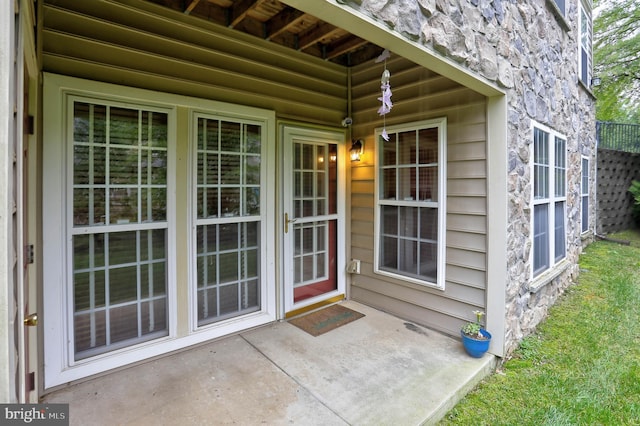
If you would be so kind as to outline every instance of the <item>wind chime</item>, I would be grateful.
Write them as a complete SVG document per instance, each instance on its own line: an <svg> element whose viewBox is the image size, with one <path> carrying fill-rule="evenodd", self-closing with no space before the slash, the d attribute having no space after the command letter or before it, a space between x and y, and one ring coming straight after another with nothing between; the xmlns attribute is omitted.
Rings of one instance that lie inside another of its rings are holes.
<svg viewBox="0 0 640 426"><path fill-rule="evenodd" d="M381 136L385 141L389 141L389 137L386 131L386 114L389 113L393 105L391 99L392 93L390 83L390 73L386 66L387 64L387 60L390 56L388 49L385 49L375 62L378 63L384 61L384 68L381 79L381 88L382 96L377 98L382 103L377 113L383 117L383 130Z"/></svg>

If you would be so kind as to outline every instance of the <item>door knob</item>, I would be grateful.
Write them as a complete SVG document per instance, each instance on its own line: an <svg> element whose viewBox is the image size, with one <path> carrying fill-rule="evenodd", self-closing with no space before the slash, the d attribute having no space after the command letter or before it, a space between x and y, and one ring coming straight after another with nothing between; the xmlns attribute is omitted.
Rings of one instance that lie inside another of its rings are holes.
<svg viewBox="0 0 640 426"><path fill-rule="evenodd" d="M29 326L37 326L38 324L38 317L37 313L33 313L24 318L24 325Z"/></svg>

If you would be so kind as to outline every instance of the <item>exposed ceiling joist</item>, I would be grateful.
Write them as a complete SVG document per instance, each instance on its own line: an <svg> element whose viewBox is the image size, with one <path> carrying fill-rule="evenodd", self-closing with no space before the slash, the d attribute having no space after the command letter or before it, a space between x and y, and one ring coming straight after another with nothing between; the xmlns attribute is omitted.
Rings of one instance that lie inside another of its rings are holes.
<svg viewBox="0 0 640 426"><path fill-rule="evenodd" d="M190 14L193 9L197 6L200 1L201 0L191 0L191 1L186 7L184 11L185 14Z"/></svg>
<svg viewBox="0 0 640 426"><path fill-rule="evenodd" d="M275 0L147 0L182 12L198 18L204 19L287 47L299 50L307 54L344 65L355 65L378 56L383 49L349 33L347 29L336 27L319 19Z"/></svg>

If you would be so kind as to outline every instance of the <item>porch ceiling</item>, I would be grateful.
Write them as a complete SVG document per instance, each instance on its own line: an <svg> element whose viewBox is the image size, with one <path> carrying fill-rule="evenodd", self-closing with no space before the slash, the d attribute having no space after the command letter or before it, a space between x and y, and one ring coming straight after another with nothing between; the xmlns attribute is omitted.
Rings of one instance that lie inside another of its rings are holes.
<svg viewBox="0 0 640 426"><path fill-rule="evenodd" d="M152 3L158 4L184 13L222 25L319 58L347 66L354 66L379 56L383 49L342 29L322 21L313 16L286 5L277 0L146 0Z"/></svg>

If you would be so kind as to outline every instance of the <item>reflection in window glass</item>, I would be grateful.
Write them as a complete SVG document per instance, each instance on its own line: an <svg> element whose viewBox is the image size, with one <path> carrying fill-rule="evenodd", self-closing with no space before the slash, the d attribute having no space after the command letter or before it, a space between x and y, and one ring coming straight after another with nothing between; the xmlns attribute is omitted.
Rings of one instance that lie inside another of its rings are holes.
<svg viewBox="0 0 640 426"><path fill-rule="evenodd" d="M539 275L566 257L566 193L567 185L566 154L566 140L553 132L539 127L534 127L533 132L533 202L534 206L533 223L533 276Z"/></svg>
<svg viewBox="0 0 640 426"><path fill-rule="evenodd" d="M439 259L439 223L443 212L441 208L439 191L444 165L440 163L444 140L440 135L441 129L439 121L418 125L414 128L404 128L395 132L386 128L391 140L385 141L380 138L379 147L380 169L378 175L378 217L379 223L377 243L377 271L408 277L412 279L442 286L438 281L438 269L443 263L443 259Z"/></svg>
<svg viewBox="0 0 640 426"><path fill-rule="evenodd" d="M82 359L167 335L167 235L166 208L167 202L168 112L73 99L73 160L72 164L73 208L72 252L73 260L73 337L75 360ZM124 231L122 225L129 226Z"/></svg>
<svg viewBox="0 0 640 426"><path fill-rule="evenodd" d="M197 282L196 292L197 324L202 326L257 311L261 309L260 279L260 216L261 176L263 139L263 125L232 121L211 116L197 116L197 137L195 157L197 166L194 171L196 182L195 196L196 234L196 260Z"/></svg>

